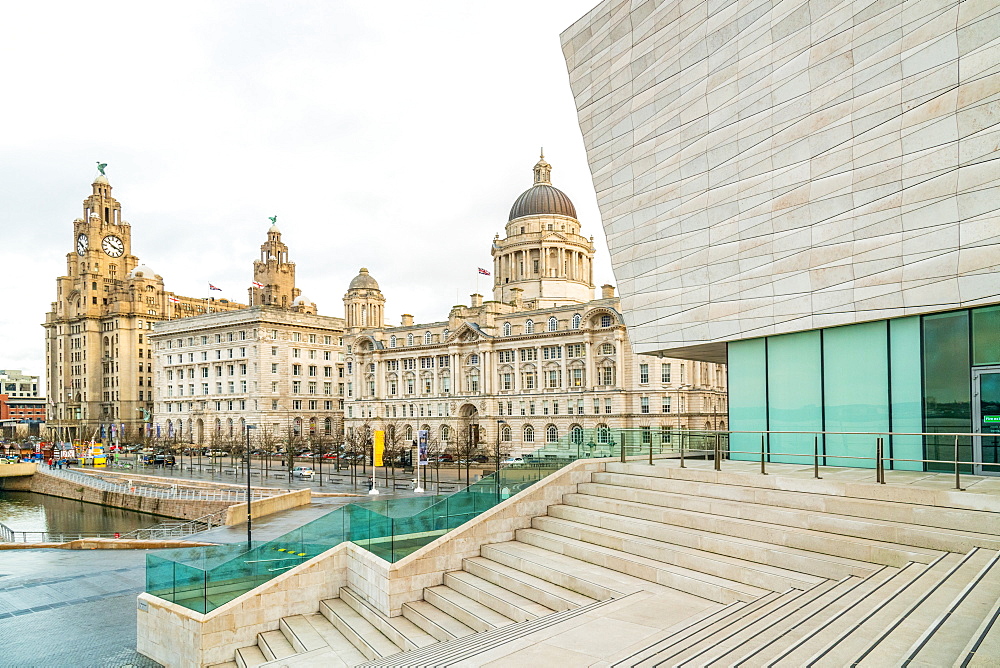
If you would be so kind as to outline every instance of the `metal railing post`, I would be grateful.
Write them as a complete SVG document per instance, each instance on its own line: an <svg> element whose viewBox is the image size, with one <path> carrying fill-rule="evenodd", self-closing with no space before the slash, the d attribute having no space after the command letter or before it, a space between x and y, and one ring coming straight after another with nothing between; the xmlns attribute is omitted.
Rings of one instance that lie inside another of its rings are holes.
<svg viewBox="0 0 1000 668"><path fill-rule="evenodd" d="M765 459L765 436L763 433L761 436L761 444L760 467L760 475L767 475L766 470Z"/></svg>
<svg viewBox="0 0 1000 668"><path fill-rule="evenodd" d="M721 459L720 442L717 433L715 437L714 450L714 469L717 471L721 471Z"/></svg>
<svg viewBox="0 0 1000 668"><path fill-rule="evenodd" d="M620 434L620 462L624 464L626 462L625 439L625 435L623 430Z"/></svg>
<svg viewBox="0 0 1000 668"><path fill-rule="evenodd" d="M876 476L878 484L885 484L885 480L883 458L883 444L884 442L882 437L878 437L876 443Z"/></svg>
<svg viewBox="0 0 1000 668"><path fill-rule="evenodd" d="M684 435L682 431L679 435L680 439L680 468L685 468L684 455Z"/></svg>
<svg viewBox="0 0 1000 668"><path fill-rule="evenodd" d="M954 444L954 455L955 487L957 491L962 491L960 476L959 455L959 438L956 434Z"/></svg>
<svg viewBox="0 0 1000 668"><path fill-rule="evenodd" d="M650 434L649 445L649 455L648 462L651 467L653 464L653 443L652 434Z"/></svg>
<svg viewBox="0 0 1000 668"><path fill-rule="evenodd" d="M814 435L814 479L821 479L819 474L818 455L818 435Z"/></svg>

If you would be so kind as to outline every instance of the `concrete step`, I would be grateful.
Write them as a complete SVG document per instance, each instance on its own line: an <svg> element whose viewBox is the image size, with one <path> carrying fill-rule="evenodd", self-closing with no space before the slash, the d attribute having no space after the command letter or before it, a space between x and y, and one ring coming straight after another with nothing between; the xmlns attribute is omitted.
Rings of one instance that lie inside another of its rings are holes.
<svg viewBox="0 0 1000 668"><path fill-rule="evenodd" d="M711 497L739 500L865 517L870 509L880 508L873 517L956 530L1000 534L1000 502L988 496L949 491L933 495L929 502L927 490L903 485L879 485L827 478L819 480L775 474L765 476L745 471L716 472L710 468L694 467L680 469L674 461L665 461L653 468L643 464L608 462L604 473L594 473L593 482L606 482L605 476L611 474L626 474L635 478L629 486L655 488L706 498ZM668 487L660 487L659 481L668 481ZM885 510L894 506L896 511L885 514Z"/></svg>
<svg viewBox="0 0 1000 668"><path fill-rule="evenodd" d="M806 660L809 665L826 666L838 666L850 664L860 659L868 649L878 644L880 638L925 597L936 590L967 562L969 555L948 554L926 570L907 587L898 589L891 598L882 598L862 614L852 613L853 622L845 627L833 623L817 634L817 640L823 641ZM788 665L786 657L782 665Z"/></svg>
<svg viewBox="0 0 1000 668"><path fill-rule="evenodd" d="M820 624L794 642L782 647L776 645L751 661L751 665L764 665L764 658L768 659L767 664L791 668L805 665L840 639L848 636L863 624L868 623L871 629L882 629L906 607L907 603L937 581L945 573L962 559L962 555L947 554L932 565L912 564L897 571L881 584L869 590L867 595L831 614Z"/></svg>
<svg viewBox="0 0 1000 668"><path fill-rule="evenodd" d="M710 600L722 603L728 603L738 600L749 601L764 595L768 590L669 565L655 560L538 529L518 529L515 535L518 541L584 561Z"/></svg>
<svg viewBox="0 0 1000 668"><path fill-rule="evenodd" d="M238 668L238 663L235 661L224 662L210 665L206 668Z"/></svg>
<svg viewBox="0 0 1000 668"><path fill-rule="evenodd" d="M994 602L989 612L959 657L963 666L970 668L996 668L997 662L997 657L1000 657L1000 599Z"/></svg>
<svg viewBox="0 0 1000 668"><path fill-rule="evenodd" d="M279 621L279 629L298 654L327 646L326 642L303 615L296 615L283 618Z"/></svg>
<svg viewBox="0 0 1000 668"><path fill-rule="evenodd" d="M297 652L279 629L258 634L258 646L266 659L270 660L283 659L293 655Z"/></svg>
<svg viewBox="0 0 1000 668"><path fill-rule="evenodd" d="M674 665L672 657L719 635L744 626L775 609L783 606L801 594L797 589L782 593L772 592L752 602L731 604L715 615L681 630L669 629L662 634L662 639L635 653L626 659L618 661L614 666L649 666Z"/></svg>
<svg viewBox="0 0 1000 668"><path fill-rule="evenodd" d="M591 603L594 599L579 593L499 562L485 557L474 557L463 560L464 571L548 609L555 611L567 610ZM489 551L492 546L483 546L484 553ZM503 548L492 548L496 551Z"/></svg>
<svg viewBox="0 0 1000 668"><path fill-rule="evenodd" d="M794 500L810 495L784 493L776 500L782 504L771 504L757 500L761 498L770 499L758 489L746 495L752 499L733 500L705 497L695 497L684 493L642 489L626 485L637 476L623 476L619 474L602 474L614 477L618 484L584 483L579 486L578 493L695 512L754 520L791 527L848 535L931 549L966 553L975 547L1000 549L1000 536L981 532L983 526L976 526L977 532L930 526L924 526L894 519L897 515L914 516L912 507L873 501L863 502L877 507L868 509L868 516L861 517L810 508L791 506ZM968 514L985 515L974 511L951 511ZM825 506L835 504L815 504Z"/></svg>
<svg viewBox="0 0 1000 668"><path fill-rule="evenodd" d="M724 654L720 654L717 661L732 665L763 666L822 629L833 621L844 615L855 618L850 611L877 592L891 590L890 580L900 578L899 582L907 581L924 569L923 565L910 564L904 570L887 567L866 578L849 577L839 581L829 593L805 606L794 615L759 632L752 639Z"/></svg>
<svg viewBox="0 0 1000 668"><path fill-rule="evenodd" d="M591 496L579 495L566 495L567 500L574 502L574 507L595 512L605 512L609 507L621 512L621 530L629 532L639 531L641 535L678 546L747 561L816 577L838 579L851 575L865 577L877 571L881 566L868 562L747 538L704 531L697 527L678 526L668 522L661 522L656 519L660 514L672 512L666 509L662 510L626 502L610 501ZM568 512L560 509L555 514Z"/></svg>
<svg viewBox="0 0 1000 668"><path fill-rule="evenodd" d="M384 635L374 626L342 600L338 598L325 600L320 603L320 613L330 621L350 642L356 649L368 659L372 660L397 653L403 650Z"/></svg>
<svg viewBox="0 0 1000 668"><path fill-rule="evenodd" d="M422 647L436 643L438 641L403 616L386 617L373 608L369 604L347 587L343 587L340 591L340 598L396 645L405 651Z"/></svg>
<svg viewBox="0 0 1000 668"><path fill-rule="evenodd" d="M695 642L680 643L667 652L661 652L655 658L656 665L666 663L673 666L699 666L714 665L718 658L746 645L755 643L758 637L776 625L792 625L804 609L819 606L830 599L830 594L841 582L828 581L808 591L791 590L782 594L771 603L743 616L738 620Z"/></svg>
<svg viewBox="0 0 1000 668"><path fill-rule="evenodd" d="M566 495L580 505L586 504L594 509L626 514L675 526L804 550L866 562L901 567L910 561L929 563L940 555L940 551L870 539L805 529L790 530L784 526L764 522L661 507L639 503L606 499L599 497Z"/></svg>
<svg viewBox="0 0 1000 668"><path fill-rule="evenodd" d="M256 645L237 649L235 655L235 661L239 668L256 668L269 660L261 650L259 646Z"/></svg>
<svg viewBox="0 0 1000 668"><path fill-rule="evenodd" d="M304 615L305 618L326 643L327 648L348 665L355 665L366 660L365 655L360 652L321 612ZM314 654L315 650L304 654Z"/></svg>
<svg viewBox="0 0 1000 668"><path fill-rule="evenodd" d="M792 570L780 568L752 560L737 558L676 544L670 540L677 532L651 521L620 516L573 506L549 506L549 517L537 518L534 527L651 558L680 567L775 591L783 591L791 587L809 588L827 579Z"/></svg>
<svg viewBox="0 0 1000 668"><path fill-rule="evenodd" d="M294 655L285 659L270 661L260 666L260 668L351 668L360 664L366 660L362 657L356 661L345 661L331 647L325 647L320 649Z"/></svg>
<svg viewBox="0 0 1000 668"><path fill-rule="evenodd" d="M402 615L433 637L442 642L475 634L475 630L430 604L425 601L415 601L402 604Z"/></svg>
<svg viewBox="0 0 1000 668"><path fill-rule="evenodd" d="M576 559L562 555L518 541L510 541L504 543L485 545L481 548L481 556L553 584L582 596L579 600L605 600L645 589L648 583L637 578Z"/></svg>
<svg viewBox="0 0 1000 668"><path fill-rule="evenodd" d="M860 662L861 666L877 666L898 657L901 662L909 660L917 665L948 665L955 662L1000 595L1000 570L997 566L998 552L979 550L967 559L964 564L935 590L927 593L926 597L905 614L896 624Z"/></svg>
<svg viewBox="0 0 1000 668"><path fill-rule="evenodd" d="M444 585L463 594L514 621L525 621L549 614L553 610L464 570L444 574Z"/></svg>
<svg viewBox="0 0 1000 668"><path fill-rule="evenodd" d="M514 621L479 602L447 586L437 586L424 589L424 601L430 604L478 632L485 632L511 624Z"/></svg>

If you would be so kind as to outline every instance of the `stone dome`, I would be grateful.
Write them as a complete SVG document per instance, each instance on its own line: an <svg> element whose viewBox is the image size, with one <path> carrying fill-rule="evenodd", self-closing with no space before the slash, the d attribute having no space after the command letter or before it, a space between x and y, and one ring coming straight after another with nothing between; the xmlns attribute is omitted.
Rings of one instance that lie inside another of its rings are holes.
<svg viewBox="0 0 1000 668"><path fill-rule="evenodd" d="M361 268L358 275L350 282L348 290L359 289L370 289L379 290L379 286L376 280L372 277L370 275L367 268Z"/></svg>
<svg viewBox="0 0 1000 668"><path fill-rule="evenodd" d="M525 216L554 214L573 218L577 217L575 207L567 195L550 184L540 183L534 185L519 196L512 206L508 221Z"/></svg>
<svg viewBox="0 0 1000 668"><path fill-rule="evenodd" d="M139 278L152 279L156 277L156 272L146 265L141 263L131 270L128 275L128 278Z"/></svg>
<svg viewBox="0 0 1000 668"><path fill-rule="evenodd" d="M300 295L293 300L293 305L303 305L310 306L314 305L306 296Z"/></svg>

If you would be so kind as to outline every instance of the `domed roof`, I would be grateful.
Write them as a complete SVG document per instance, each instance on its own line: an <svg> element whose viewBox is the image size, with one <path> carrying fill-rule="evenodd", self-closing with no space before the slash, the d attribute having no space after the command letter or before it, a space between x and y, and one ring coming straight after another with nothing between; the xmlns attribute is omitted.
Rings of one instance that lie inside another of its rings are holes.
<svg viewBox="0 0 1000 668"><path fill-rule="evenodd" d="M144 264L139 264L128 273L128 278L143 278L152 279L156 277L156 272L146 265Z"/></svg>
<svg viewBox="0 0 1000 668"><path fill-rule="evenodd" d="M534 182L533 186L521 194L514 203L510 212L509 221L525 216L540 215L556 215L567 216L575 219L577 215L575 207L567 195L552 185L550 180L551 168L542 155L534 167Z"/></svg>
<svg viewBox="0 0 1000 668"><path fill-rule="evenodd" d="M350 282L349 290L358 289L370 289L379 290L379 286L376 280L372 277L370 275L367 268L361 268L358 275Z"/></svg>
<svg viewBox="0 0 1000 668"><path fill-rule="evenodd" d="M567 195L560 190L548 184L536 184L519 196L512 206L508 221L525 216L551 214L566 216L573 218L577 217L575 207Z"/></svg>
<svg viewBox="0 0 1000 668"><path fill-rule="evenodd" d="M308 298L303 295L300 295L293 300L293 305L304 305L311 306L314 304Z"/></svg>

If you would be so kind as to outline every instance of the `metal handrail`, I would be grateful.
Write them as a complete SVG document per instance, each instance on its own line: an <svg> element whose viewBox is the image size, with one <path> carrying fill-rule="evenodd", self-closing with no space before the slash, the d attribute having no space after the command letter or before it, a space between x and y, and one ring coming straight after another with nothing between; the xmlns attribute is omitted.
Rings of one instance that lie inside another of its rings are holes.
<svg viewBox="0 0 1000 668"><path fill-rule="evenodd" d="M96 489L134 495L156 498L179 500L220 501L232 503L241 503L246 501L246 490L207 490L199 488L183 487L172 484L168 488L144 481L137 481L132 485L110 482L98 477L70 470L39 470L39 472L56 477L63 477ZM282 493L264 490L254 490L251 495L253 499L262 499Z"/></svg>
<svg viewBox="0 0 1000 668"><path fill-rule="evenodd" d="M713 457L715 470L720 472L723 456L722 435L745 434L761 435L761 450L732 450L727 442L725 450L727 455L741 454L759 457L761 475L767 475L766 466L768 459L773 456L813 458L814 477L819 479L820 458L848 459L875 462L876 484L886 484L885 473L887 461L891 467L893 462L909 462L927 464L944 464L953 466L956 490L964 491L961 482L961 466L990 467L1000 474L1000 462L967 461L959 458L960 438L1000 438L1000 434L968 432L887 432L883 431L853 432L791 430L761 430L757 431L729 430L674 430L671 434L680 434L680 466L685 468L683 435L710 435L714 438ZM925 436L954 438L954 457L948 460L907 458L886 456L884 450L885 436ZM818 443L820 435L859 436L875 436L874 456L820 453ZM814 439L813 452L772 452L765 448L765 436L770 434L785 434L812 435ZM653 444L651 438L649 444L649 464L653 463ZM625 447L621 448L621 460L625 462Z"/></svg>

